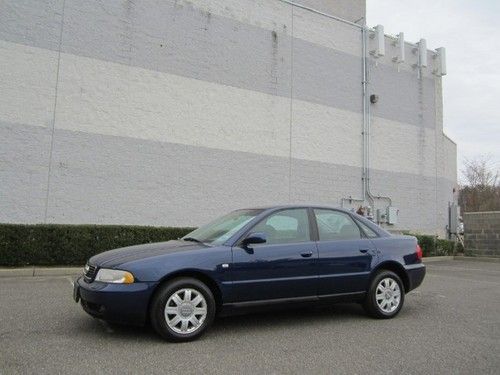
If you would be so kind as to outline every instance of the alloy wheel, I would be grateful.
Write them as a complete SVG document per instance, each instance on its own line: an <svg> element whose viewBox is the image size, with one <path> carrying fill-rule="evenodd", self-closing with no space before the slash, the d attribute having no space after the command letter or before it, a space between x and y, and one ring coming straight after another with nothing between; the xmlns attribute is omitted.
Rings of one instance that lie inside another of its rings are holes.
<svg viewBox="0 0 500 375"><path fill-rule="evenodd" d="M179 334L186 334L193 333L201 327L207 316L207 303L202 293L192 288L183 288L172 294L168 299L166 304L164 313L167 324L171 330Z"/></svg>

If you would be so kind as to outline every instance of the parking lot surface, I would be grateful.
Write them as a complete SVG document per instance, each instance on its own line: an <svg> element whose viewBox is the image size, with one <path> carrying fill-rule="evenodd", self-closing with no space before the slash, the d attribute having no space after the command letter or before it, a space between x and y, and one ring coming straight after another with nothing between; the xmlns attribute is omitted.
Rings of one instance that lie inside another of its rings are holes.
<svg viewBox="0 0 500 375"><path fill-rule="evenodd" d="M500 373L500 263L448 261L429 263L427 276L422 286L407 296L404 307L399 316L391 320L375 320L367 317L359 306L345 304L328 307L315 307L218 319L210 331L198 341L181 344L165 343L149 328L111 326L87 315L72 299L71 277L0 278L0 374L33 373L95 373L231 374L262 374L301 373L328 374L351 373L433 373L438 374Z"/></svg>

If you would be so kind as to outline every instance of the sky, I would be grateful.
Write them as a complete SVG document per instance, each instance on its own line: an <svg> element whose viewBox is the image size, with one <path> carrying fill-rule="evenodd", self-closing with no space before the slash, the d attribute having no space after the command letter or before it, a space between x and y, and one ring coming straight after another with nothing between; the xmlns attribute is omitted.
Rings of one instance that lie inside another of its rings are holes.
<svg viewBox="0 0 500 375"><path fill-rule="evenodd" d="M500 170L500 0L367 0L367 22L368 26L383 25L385 33L395 35L402 31L409 42L415 42L425 37L429 50L445 46L447 58L447 75L443 77L444 125L444 132L457 143L459 179L464 159L489 158L491 169Z"/></svg>

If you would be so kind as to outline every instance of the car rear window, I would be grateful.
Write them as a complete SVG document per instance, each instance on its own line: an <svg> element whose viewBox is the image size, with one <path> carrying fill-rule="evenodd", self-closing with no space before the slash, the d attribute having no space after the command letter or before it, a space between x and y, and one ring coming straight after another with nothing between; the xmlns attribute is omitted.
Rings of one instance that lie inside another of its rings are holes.
<svg viewBox="0 0 500 375"><path fill-rule="evenodd" d="M346 213L334 210L324 209L314 209L314 212L318 228L319 239L320 241L339 240L352 240L361 238L361 232L359 228L350 216Z"/></svg>

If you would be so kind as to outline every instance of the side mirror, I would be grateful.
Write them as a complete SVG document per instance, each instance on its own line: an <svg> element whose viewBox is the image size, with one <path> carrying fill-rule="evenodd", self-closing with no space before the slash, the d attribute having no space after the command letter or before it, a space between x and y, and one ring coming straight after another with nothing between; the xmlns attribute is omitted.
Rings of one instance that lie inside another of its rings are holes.
<svg viewBox="0 0 500 375"><path fill-rule="evenodd" d="M266 233L262 232L252 232L254 233L249 233L245 239L243 239L242 244L245 248L246 247L251 244L259 244L267 242L267 237Z"/></svg>

